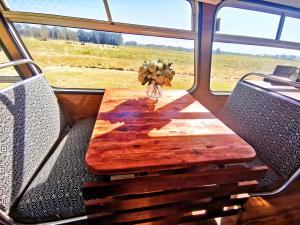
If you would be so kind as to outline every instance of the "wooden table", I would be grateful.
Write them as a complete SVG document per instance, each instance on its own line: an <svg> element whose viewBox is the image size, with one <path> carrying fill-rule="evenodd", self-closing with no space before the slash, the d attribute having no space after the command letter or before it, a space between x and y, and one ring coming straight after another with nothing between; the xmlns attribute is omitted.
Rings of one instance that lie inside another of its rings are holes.
<svg viewBox="0 0 300 225"><path fill-rule="evenodd" d="M228 128L197 101L186 91L165 91L154 108L149 107L149 102L145 95L145 91L129 90L106 90L101 105L95 126L86 155L86 163L91 171L100 175L107 175L120 178L94 183L87 183L82 186L82 190L85 201L86 212L90 215L88 220L92 224L132 224L171 225L215 217L237 214L241 207L248 199L248 195L238 195L254 191L257 185L257 181L265 174L267 167L247 167L244 163L256 157L254 149ZM133 178L121 178L123 174L131 174Z"/></svg>
<svg viewBox="0 0 300 225"><path fill-rule="evenodd" d="M145 96L145 91L129 90L116 90L112 89L105 92L91 139L86 156L86 163L91 171L98 174L106 175L143 172L184 168L194 165L221 164L244 162L252 159L256 156L254 149L228 128L202 105L197 101L186 91L170 91L164 90L163 95L156 105L154 110L149 110L147 98Z"/></svg>

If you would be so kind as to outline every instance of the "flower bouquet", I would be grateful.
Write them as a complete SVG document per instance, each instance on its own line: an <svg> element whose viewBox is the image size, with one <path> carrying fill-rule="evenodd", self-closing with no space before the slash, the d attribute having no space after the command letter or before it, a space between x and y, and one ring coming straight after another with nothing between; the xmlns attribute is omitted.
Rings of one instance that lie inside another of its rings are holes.
<svg viewBox="0 0 300 225"><path fill-rule="evenodd" d="M138 79L141 83L143 85L148 84L148 87L146 92L148 97L153 99L156 100L161 96L161 87L166 86L171 86L171 82L175 74L174 70L170 68L172 64L165 60L158 59L160 60L157 60L145 61L140 67L138 71Z"/></svg>

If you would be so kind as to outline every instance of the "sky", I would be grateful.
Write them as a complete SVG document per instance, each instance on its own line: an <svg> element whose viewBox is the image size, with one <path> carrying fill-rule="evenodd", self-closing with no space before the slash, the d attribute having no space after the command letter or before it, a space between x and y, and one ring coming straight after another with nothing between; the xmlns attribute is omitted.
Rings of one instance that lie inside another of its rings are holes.
<svg viewBox="0 0 300 225"><path fill-rule="evenodd" d="M191 6L188 1L182 0L173 0L171 5L169 0L108 0L109 5L113 21L173 28L184 29L188 30L191 29ZM230 34L234 34L266 38L275 38L278 24L280 19L279 15L267 14L265 13L227 7L222 7L216 16L221 19L220 29L217 33ZM101 20L107 20L103 0L6 0L11 10L47 13L61 15ZM241 45L218 43L214 43L213 49L219 48L223 51L252 54L288 54L300 56L300 51L265 47ZM195 43L191 40L187 40L136 35L123 34L124 41L136 41L141 44L154 44L176 46L188 48L193 48ZM287 17L282 34L282 40L291 41L300 41L300 20L298 19Z"/></svg>

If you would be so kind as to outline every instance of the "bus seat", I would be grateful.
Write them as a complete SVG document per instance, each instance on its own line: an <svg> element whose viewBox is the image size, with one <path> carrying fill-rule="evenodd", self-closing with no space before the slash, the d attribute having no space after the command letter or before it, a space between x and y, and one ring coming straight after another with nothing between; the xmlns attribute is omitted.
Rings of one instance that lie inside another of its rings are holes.
<svg viewBox="0 0 300 225"><path fill-rule="evenodd" d="M222 110L219 117L222 121L246 141L253 146L257 154L257 159L248 164L266 164L270 169L266 176L260 181L261 191L272 190L289 179L297 170L300 166L300 103L299 101L253 84L242 79L239 81Z"/></svg>
<svg viewBox="0 0 300 225"><path fill-rule="evenodd" d="M88 170L85 164L84 156L87 148L95 120L88 118L77 122L62 140L54 152L25 192L15 209L11 213L11 217L12 217L19 221L24 221L34 223L68 218L83 215L85 214L84 202L80 188L82 183L100 181L100 177L96 176Z"/></svg>
<svg viewBox="0 0 300 225"><path fill-rule="evenodd" d="M81 214L84 209L80 188L82 182L101 179L87 172L84 165L84 156L94 124L94 119L85 119L76 123L70 128L67 123L54 93L43 75L38 75L1 90L0 91L0 136L1 140L0 155L0 209L6 213L12 215L13 219L20 220L24 222L38 222L56 218L67 217Z"/></svg>

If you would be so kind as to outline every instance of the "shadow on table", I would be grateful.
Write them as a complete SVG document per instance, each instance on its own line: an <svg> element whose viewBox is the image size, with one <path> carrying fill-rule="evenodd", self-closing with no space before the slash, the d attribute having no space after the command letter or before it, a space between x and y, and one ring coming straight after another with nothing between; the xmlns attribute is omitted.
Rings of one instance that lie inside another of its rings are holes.
<svg viewBox="0 0 300 225"><path fill-rule="evenodd" d="M138 138L149 138L149 132L154 129L158 130L169 124L172 120L177 119L212 119L216 118L208 111L200 112L181 112L196 101L191 95L187 94L179 98L174 101L168 103L159 108L153 110L149 109L149 99L145 97L146 98L131 99L127 100L116 106L113 110L106 112L101 113L101 118L97 118L102 120L107 121L112 124L116 124L119 123L120 125L106 133L95 137L109 138L114 136L119 141L126 141L135 140Z"/></svg>

